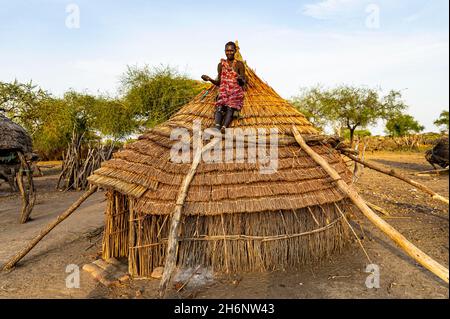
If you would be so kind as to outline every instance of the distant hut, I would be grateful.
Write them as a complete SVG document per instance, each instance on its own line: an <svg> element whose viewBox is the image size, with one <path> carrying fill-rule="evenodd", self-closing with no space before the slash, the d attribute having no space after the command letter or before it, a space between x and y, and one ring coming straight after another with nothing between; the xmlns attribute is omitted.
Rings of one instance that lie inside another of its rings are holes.
<svg viewBox="0 0 450 319"><path fill-rule="evenodd" d="M270 174L260 174L260 163L238 162L234 153L233 161L217 163L200 162L191 181L183 204L180 231L178 237L177 265L181 267L207 266L217 271L258 271L297 268L307 263L314 262L341 250L349 239L349 231L340 211L349 212L350 206L347 198L338 189L328 174L299 147L292 135L291 129L294 124L305 138L318 135L318 131L297 109L281 97L255 74L253 70L247 67L247 84L244 103L240 116L231 125L232 129L262 128L278 130L278 166L276 171ZM191 168L191 163L175 163L171 161L171 149L176 141L170 139L171 131L176 128L184 128L193 136L192 124L194 120L202 120L202 128L212 127L215 100L219 88L212 86L206 91L201 93L183 107L166 122L148 131L135 142L129 144L107 161L89 177L89 182L107 190L106 224L103 241L103 258L118 257L128 257L129 273L136 277L149 277L154 268L164 265L167 249L171 215L176 207L180 186ZM311 147L326 159L347 183L351 181L351 173L337 151L327 144L318 144ZM247 154L251 144L247 141L243 146Z"/></svg>
<svg viewBox="0 0 450 319"><path fill-rule="evenodd" d="M0 113L0 178L8 182L12 190L16 190L16 175L17 177L17 183L23 199L23 203L21 219L22 224L28 220L28 219L34 204L34 188L30 166L27 159L31 159L32 155L32 142L31 138L23 127L13 122L5 116ZM22 180L24 171L26 173L28 183L26 186Z"/></svg>
<svg viewBox="0 0 450 319"><path fill-rule="evenodd" d="M25 154L30 154L32 151L32 142L31 138L28 134L23 127L13 122L4 115L0 114L0 151L2 156L9 152L15 152L19 151Z"/></svg>
<svg viewBox="0 0 450 319"><path fill-rule="evenodd" d="M439 165L441 168L445 168L449 166L449 141L448 136L441 138L437 141L432 149L426 151L425 157L429 163L433 166L434 169L436 169L435 165Z"/></svg>
<svg viewBox="0 0 450 319"><path fill-rule="evenodd" d="M32 151L32 142L30 137L23 127L13 122L4 115L0 114L0 177L9 182L12 188L15 189L13 178L16 170L20 165L20 161L18 156L18 152L25 154L30 154Z"/></svg>

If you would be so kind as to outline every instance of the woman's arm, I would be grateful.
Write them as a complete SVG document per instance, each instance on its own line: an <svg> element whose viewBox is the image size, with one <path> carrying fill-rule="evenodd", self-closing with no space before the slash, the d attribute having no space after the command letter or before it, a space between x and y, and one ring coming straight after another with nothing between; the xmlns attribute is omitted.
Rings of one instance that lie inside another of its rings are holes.
<svg viewBox="0 0 450 319"><path fill-rule="evenodd" d="M223 64L219 63L217 68L218 74L217 80L215 80L206 75L202 75L202 79L205 81L208 81L212 83L217 86L220 86L221 81L221 77L222 65Z"/></svg>
<svg viewBox="0 0 450 319"><path fill-rule="evenodd" d="M237 80L239 85L242 87L246 84L245 67L244 63L240 61L239 62L237 65L237 70L238 76Z"/></svg>

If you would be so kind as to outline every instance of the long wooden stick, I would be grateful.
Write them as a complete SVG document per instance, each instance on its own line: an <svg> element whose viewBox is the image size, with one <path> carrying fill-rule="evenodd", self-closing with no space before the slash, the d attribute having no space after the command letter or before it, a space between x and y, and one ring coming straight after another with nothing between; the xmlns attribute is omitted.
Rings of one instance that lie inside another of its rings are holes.
<svg viewBox="0 0 450 319"><path fill-rule="evenodd" d="M49 224L46 228L41 231L39 235L34 238L26 247L19 252L13 257L3 266L2 270L7 270L11 269L27 254L31 251L33 247L35 247L38 243L40 241L54 228L63 221L69 216L90 196L95 193L98 188L97 186L93 186L87 191L74 203L63 213L57 217L57 219Z"/></svg>
<svg viewBox="0 0 450 319"><path fill-rule="evenodd" d="M194 176L201 159L203 153L208 150L222 140L216 137L212 141L202 148L200 149L201 145L199 143L195 153L193 161L189 171L185 177L180 187L175 208L172 214L171 223L169 233L166 258L165 259L164 270L160 284L159 291L160 289L160 297L163 297L166 291L167 286L171 279L174 270L176 266L178 251L178 233L182 210L190 184Z"/></svg>
<svg viewBox="0 0 450 319"><path fill-rule="evenodd" d="M444 169L439 169L423 171L418 172L414 173L414 175L419 176L431 176L435 175L437 176L447 174L448 176L449 172L449 168L448 167Z"/></svg>
<svg viewBox="0 0 450 319"><path fill-rule="evenodd" d="M379 212L386 216L390 216L389 212L388 212L384 209L372 203L366 201L364 202L368 205L367 206L374 210Z"/></svg>
<svg viewBox="0 0 450 319"><path fill-rule="evenodd" d="M344 151L341 152L345 155L350 158L354 161L359 163L369 168L388 175L392 176L401 180L417 188L430 195L434 199L441 201L449 205L449 199L442 196L435 192L429 188L413 180L412 180L392 169L389 170L372 163L365 162L357 157Z"/></svg>
<svg viewBox="0 0 450 319"><path fill-rule="evenodd" d="M317 163L329 174L336 183L340 190L345 193L368 219L383 232L388 236L410 256L422 265L447 283L449 282L449 273L448 269L441 265L423 252L410 242L401 234L382 219L367 206L364 201L353 188L343 181L338 173L319 155L310 148L305 142L295 126L293 126L293 132L296 140L302 149Z"/></svg>

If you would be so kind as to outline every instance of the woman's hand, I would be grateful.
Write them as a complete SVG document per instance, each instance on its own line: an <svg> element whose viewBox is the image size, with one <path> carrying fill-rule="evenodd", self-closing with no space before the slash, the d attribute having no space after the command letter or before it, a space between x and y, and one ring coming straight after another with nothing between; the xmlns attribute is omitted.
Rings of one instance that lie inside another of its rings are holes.
<svg viewBox="0 0 450 319"><path fill-rule="evenodd" d="M239 75L237 78L237 81L240 86L244 86L245 84L245 78L243 76Z"/></svg>
<svg viewBox="0 0 450 319"><path fill-rule="evenodd" d="M213 81L212 80L209 76L205 75L203 75L201 76L202 80L209 82Z"/></svg>

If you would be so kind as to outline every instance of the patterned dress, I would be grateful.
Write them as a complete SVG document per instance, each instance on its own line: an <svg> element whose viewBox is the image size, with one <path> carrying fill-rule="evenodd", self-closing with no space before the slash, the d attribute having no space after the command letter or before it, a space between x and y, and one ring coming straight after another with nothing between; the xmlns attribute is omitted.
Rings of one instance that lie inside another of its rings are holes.
<svg viewBox="0 0 450 319"><path fill-rule="evenodd" d="M216 103L216 107L224 106L225 105L234 109L241 110L243 104L244 96L244 92L243 88L239 85L237 80L238 74L234 69L236 64L236 60L234 60L231 67L225 59L221 59L222 68L221 71L221 81L219 91L218 99Z"/></svg>

